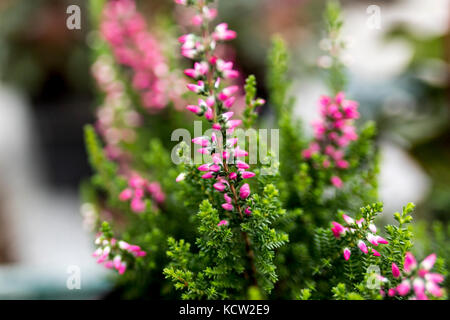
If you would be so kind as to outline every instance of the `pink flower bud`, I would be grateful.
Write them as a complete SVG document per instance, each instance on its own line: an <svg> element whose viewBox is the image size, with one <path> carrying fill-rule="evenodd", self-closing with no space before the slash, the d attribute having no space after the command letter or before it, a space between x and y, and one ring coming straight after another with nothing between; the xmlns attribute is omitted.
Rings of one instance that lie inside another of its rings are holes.
<svg viewBox="0 0 450 320"><path fill-rule="evenodd" d="M237 176L237 173L236 172L232 172L229 174L229 178L232 180L236 180Z"/></svg>
<svg viewBox="0 0 450 320"><path fill-rule="evenodd" d="M224 203L223 205L222 203L222 208L227 211L232 211L234 208L232 204L228 203Z"/></svg>
<svg viewBox="0 0 450 320"><path fill-rule="evenodd" d="M198 114L202 111L200 107L196 105L189 105L185 108L188 110L196 114Z"/></svg>
<svg viewBox="0 0 450 320"><path fill-rule="evenodd" d="M423 269L427 270L427 271L431 270L436 260L436 254L433 253L426 257L421 263L420 267Z"/></svg>
<svg viewBox="0 0 450 320"><path fill-rule="evenodd" d="M330 180L333 185L337 188L341 188L343 187L343 183L341 179L340 178L336 176L332 176Z"/></svg>
<svg viewBox="0 0 450 320"><path fill-rule="evenodd" d="M195 144L200 145L203 147L205 147L209 145L210 143L209 139L208 139L204 137L197 137L193 139L192 138L192 142Z"/></svg>
<svg viewBox="0 0 450 320"><path fill-rule="evenodd" d="M364 253L366 254L368 253L368 249L365 243L363 242L365 241L360 240L357 245L360 250Z"/></svg>
<svg viewBox="0 0 450 320"><path fill-rule="evenodd" d="M228 221L226 220L221 220L218 224L219 228L221 226L227 226L228 225Z"/></svg>
<svg viewBox="0 0 450 320"><path fill-rule="evenodd" d="M140 213L145 211L145 202L140 198L133 198L131 202L131 207L132 211L137 212L135 213Z"/></svg>
<svg viewBox="0 0 450 320"><path fill-rule="evenodd" d="M201 176L202 179L208 179L213 178L213 174L210 172L207 173Z"/></svg>
<svg viewBox="0 0 450 320"><path fill-rule="evenodd" d="M133 194L133 193L132 189L128 188L126 188L120 193L119 198L120 201L126 201L132 198Z"/></svg>
<svg viewBox="0 0 450 320"><path fill-rule="evenodd" d="M405 257L404 266L404 271L408 273L410 272L417 267L417 263L415 257L409 252L407 252Z"/></svg>
<svg viewBox="0 0 450 320"><path fill-rule="evenodd" d="M226 186L223 184L219 182L218 182L214 184L213 187L220 192L223 192L225 190Z"/></svg>
<svg viewBox="0 0 450 320"><path fill-rule="evenodd" d="M343 254L344 256L344 258L346 261L349 260L351 253L350 249L348 248L344 248Z"/></svg>
<svg viewBox="0 0 450 320"><path fill-rule="evenodd" d="M252 212L251 208L249 207L248 207L243 211L248 215L250 215Z"/></svg>
<svg viewBox="0 0 450 320"><path fill-rule="evenodd" d="M395 263L392 263L392 273L394 278L398 278L400 275L400 271L398 267Z"/></svg>
<svg viewBox="0 0 450 320"><path fill-rule="evenodd" d="M243 179L246 179L251 178L255 176L255 173L247 171L243 171L241 174Z"/></svg>
<svg viewBox="0 0 450 320"><path fill-rule="evenodd" d="M354 219L345 214L342 215L342 216L344 220L347 224L352 224L354 223Z"/></svg>
<svg viewBox="0 0 450 320"><path fill-rule="evenodd" d="M374 256L380 256L380 253L376 250L372 248L373 249L371 249Z"/></svg>
<svg viewBox="0 0 450 320"><path fill-rule="evenodd" d="M250 194L250 189L249 184L245 183L245 184L241 186L240 190L239 195L241 199L247 199Z"/></svg>
<svg viewBox="0 0 450 320"><path fill-rule="evenodd" d="M245 170L251 167L246 163L242 161L238 160L236 162L236 167L237 165L238 169Z"/></svg>

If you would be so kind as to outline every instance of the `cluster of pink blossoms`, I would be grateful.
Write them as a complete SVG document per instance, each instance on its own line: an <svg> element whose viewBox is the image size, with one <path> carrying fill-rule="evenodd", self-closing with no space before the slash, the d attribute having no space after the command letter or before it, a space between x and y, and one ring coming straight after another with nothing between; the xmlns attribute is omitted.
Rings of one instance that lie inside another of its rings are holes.
<svg viewBox="0 0 450 320"><path fill-rule="evenodd" d="M237 146L238 139L231 137L235 128L241 125L242 121L238 119L232 119L234 113L228 110L233 106L236 99L235 94L239 91L239 87L235 85L223 86L224 80L233 79L239 76L238 71L234 70L232 62L220 59L214 53L218 41L233 40L237 33L229 29L227 23L222 23L216 26L213 32L209 33L208 28L209 22L216 17L217 11L206 6L203 0L175 0L178 4L195 6L198 10L192 22L195 26L201 25L203 31L201 36L192 33L184 35L179 38L181 45L181 52L183 56L195 61L193 67L185 70L186 75L195 80L195 83L187 84L187 88L201 97L196 105L189 105L185 108L199 116L203 116L211 123L212 129L217 130L217 135L195 137L192 142L202 147L197 151L211 158L211 162L199 166L198 170L202 172L202 179L214 179L213 188L223 193L224 201L222 208L227 211L237 211L242 218L244 214L251 215L251 208L246 205L245 201L250 195L250 187L248 183L241 184L241 180L253 177L254 173L246 170L251 166L239 159L245 157L249 154ZM223 227L229 223L223 219L218 225ZM176 180L181 181L185 175L181 174Z"/></svg>
<svg viewBox="0 0 450 320"><path fill-rule="evenodd" d="M131 245L124 241L118 241L114 238L105 237L103 233L101 233L96 237L95 243L98 247L92 255L97 258L97 263L103 263L104 266L109 269L116 269L119 274L123 274L126 270L127 266L127 260L145 256L146 252L142 250L139 246L135 245Z"/></svg>
<svg viewBox="0 0 450 320"><path fill-rule="evenodd" d="M183 83L177 77L170 73L169 67L160 49L160 45L154 36L147 31L147 25L145 19L140 13L136 11L134 0L113 0L106 3L103 13L101 25L101 32L112 48L114 54L118 62L132 69L133 75L132 83L134 88L140 93L143 106L151 111L156 111L165 108L170 100L177 104L181 103L180 95L184 92Z"/></svg>
<svg viewBox="0 0 450 320"><path fill-rule="evenodd" d="M343 213L343 218L346 224L346 227L337 222L333 221L332 223L333 227L331 229L334 235L338 240L342 237L350 244L356 244L359 249L365 254L369 253L369 251L375 256L380 256L380 253L373 247L377 247L380 244L388 244L388 241L382 237L376 234L377 230L376 226L374 225L372 221L367 221L363 218L356 220ZM345 247L343 251L344 260L349 260L351 254L351 250L349 247ZM369 247L363 239L365 239L369 242ZM344 237L349 234L353 236L348 237Z"/></svg>
<svg viewBox="0 0 450 320"><path fill-rule="evenodd" d="M146 208L146 205L144 200L146 193L159 204L163 203L165 199L165 195L161 188L160 184L157 182L150 182L147 180L136 174L132 174L128 181L128 187L122 191L119 195L119 200L124 201L129 201L131 198L130 206L132 211L139 213L144 212Z"/></svg>
<svg viewBox="0 0 450 320"><path fill-rule="evenodd" d="M334 98L327 96L322 96L319 102L320 108L320 112L322 119L314 124L315 134L315 139L310 144L308 148L303 150L302 154L305 159L310 159L313 155L318 154L323 155L321 167L325 169L330 169L343 170L348 168L349 164L345 157L346 148L351 141L357 140L358 136L353 125L353 120L359 117L357 101L346 100L343 92L339 92ZM334 186L338 188L342 188L343 182L337 173L331 177L331 181Z"/></svg>
<svg viewBox="0 0 450 320"><path fill-rule="evenodd" d="M443 292L439 285L444 281L444 276L438 273L429 272L433 267L436 260L436 254L432 254L428 256L420 263L419 268L416 260L412 253L407 252L405 258L403 268L403 275L395 263L392 264L392 273L395 278L402 278L401 283L394 288L388 290L387 294L391 297L396 296L394 295L406 296L414 293L411 299L416 300L428 300L428 294L434 297L442 297ZM383 290L382 295L386 294Z"/></svg>
<svg viewBox="0 0 450 320"><path fill-rule="evenodd" d="M120 147L121 142L132 143L136 137L135 128L141 124L141 117L136 111L132 109L130 100L125 90L125 85L118 77L111 57L104 55L98 58L92 66L92 73L100 89L105 95L103 103L98 109L97 116L96 129L103 138L106 144L105 149L106 155L112 160L116 160L122 165L126 163L129 155Z"/></svg>

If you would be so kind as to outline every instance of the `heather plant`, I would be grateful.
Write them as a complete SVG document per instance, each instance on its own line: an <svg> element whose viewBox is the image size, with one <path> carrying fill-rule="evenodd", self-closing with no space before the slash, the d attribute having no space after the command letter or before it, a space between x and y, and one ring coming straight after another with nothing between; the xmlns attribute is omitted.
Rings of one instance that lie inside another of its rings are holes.
<svg viewBox="0 0 450 320"><path fill-rule="evenodd" d="M173 37L173 30L161 25L149 27L132 0L92 1L91 7L93 26L101 31L93 41L93 75L99 92L96 125L86 127L85 136L89 159L95 175L82 186L84 225L97 232L94 255L98 263L118 274L116 292L122 298L249 299L439 299L447 297L444 289L445 261L432 253L416 252L411 227L413 204L406 205L401 212L392 214L395 223L380 227L379 220L383 207L377 200L378 155L374 122L359 123L358 103L344 93L347 82L341 52L346 49L341 33L343 21L338 3L330 2L325 12L326 34L320 45L325 54L319 58L318 65L329 88L329 93L318 98L319 121L314 124L314 137L308 137L303 130L305 125L293 115L295 100L290 95L289 53L281 37L274 37L267 61L268 104L275 115L275 129L279 129L279 144L248 133L260 128L259 111L267 101L258 97L255 76L248 76L243 89L237 80L242 75L235 69L236 62L221 57L218 49L238 36L226 23L212 24L218 14L213 0L175 0L176 4L190 13L190 27L181 22L190 32L177 38L185 61L178 59L173 50L164 50L166 37ZM190 132L199 122L208 129L188 141L183 141L174 148L170 137L173 130L183 128ZM266 149L270 145L270 152L252 161L252 149ZM244 92L245 107L237 109L238 97ZM426 258L419 264L413 254ZM181 64L188 64L182 78ZM441 248L437 253L449 256ZM178 88L186 86L186 94Z"/></svg>

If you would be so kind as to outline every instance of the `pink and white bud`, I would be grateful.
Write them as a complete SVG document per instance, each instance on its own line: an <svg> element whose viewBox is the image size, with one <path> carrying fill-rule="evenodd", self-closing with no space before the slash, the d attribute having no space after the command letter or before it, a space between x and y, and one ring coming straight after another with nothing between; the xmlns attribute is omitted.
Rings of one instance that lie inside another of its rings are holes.
<svg viewBox="0 0 450 320"><path fill-rule="evenodd" d="M344 255L344 259L347 261L349 260L351 253L350 249L348 248L344 248L343 255Z"/></svg>
<svg viewBox="0 0 450 320"><path fill-rule="evenodd" d="M409 292L411 288L411 286L409 280L403 280L395 289L397 293L401 296L406 296Z"/></svg>
<svg viewBox="0 0 450 320"><path fill-rule="evenodd" d="M237 35L236 32L228 29L228 24L226 23L222 23L218 25L217 25L214 32L213 32L212 36L214 40L219 41L231 40L235 38L236 38Z"/></svg>
<svg viewBox="0 0 450 320"><path fill-rule="evenodd" d="M219 182L215 183L213 186L217 191L222 192L225 190L226 187L227 186Z"/></svg>
<svg viewBox="0 0 450 320"><path fill-rule="evenodd" d="M357 245L360 250L364 253L366 254L368 253L368 249L366 243L365 245L364 241L360 240L359 241Z"/></svg>
<svg viewBox="0 0 450 320"><path fill-rule="evenodd" d="M186 176L186 174L184 173L180 173L176 178L176 182L179 182L184 180Z"/></svg>
<svg viewBox="0 0 450 320"><path fill-rule="evenodd" d="M377 231L377 230L376 226L372 223L370 223L368 227L369 227L369 229L372 233L376 233Z"/></svg>
<svg viewBox="0 0 450 320"><path fill-rule="evenodd" d="M352 224L354 223L354 219L349 216L345 214L342 215L342 216L344 220L347 224Z"/></svg>
<svg viewBox="0 0 450 320"><path fill-rule="evenodd" d="M417 263L415 257L409 252L407 252L405 257L404 266L404 271L408 273L409 273L417 267Z"/></svg>
<svg viewBox="0 0 450 320"><path fill-rule="evenodd" d="M421 268L428 271L431 270L435 263L436 259L436 254L434 253L428 256L421 262L420 267Z"/></svg>

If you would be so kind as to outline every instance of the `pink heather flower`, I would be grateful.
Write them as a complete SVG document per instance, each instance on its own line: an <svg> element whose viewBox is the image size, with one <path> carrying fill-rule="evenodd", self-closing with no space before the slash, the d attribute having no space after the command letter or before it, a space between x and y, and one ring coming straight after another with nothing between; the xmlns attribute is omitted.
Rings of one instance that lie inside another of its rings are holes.
<svg viewBox="0 0 450 320"><path fill-rule="evenodd" d="M213 187L220 192L223 192L225 190L226 186L223 184L219 182L218 182L214 184Z"/></svg>
<svg viewBox="0 0 450 320"><path fill-rule="evenodd" d="M376 237L375 237L378 244L388 244L389 242L385 239L382 237L377 235Z"/></svg>
<svg viewBox="0 0 450 320"><path fill-rule="evenodd" d="M226 220L222 220L217 224L220 228L220 226L227 226L228 225L228 221Z"/></svg>
<svg viewBox="0 0 450 320"><path fill-rule="evenodd" d="M227 108L231 108L234 103L236 99L235 97L231 97L227 99L224 102L224 106Z"/></svg>
<svg viewBox="0 0 450 320"><path fill-rule="evenodd" d="M420 268L425 270L427 271L431 270L436 260L436 254L433 253L428 256L421 262L420 267Z"/></svg>
<svg viewBox="0 0 450 320"><path fill-rule="evenodd" d="M342 216L344 220L347 224L352 224L354 223L354 219L345 214L342 215Z"/></svg>
<svg viewBox="0 0 450 320"><path fill-rule="evenodd" d="M243 171L241 174L242 178L245 179L251 178L255 176L255 173L247 171Z"/></svg>
<svg viewBox="0 0 450 320"><path fill-rule="evenodd" d="M362 227L362 223L364 222L364 218L360 218L362 219L357 220L356 223L358 226L358 227Z"/></svg>
<svg viewBox="0 0 450 320"><path fill-rule="evenodd" d="M443 293L440 287L435 283L431 281L428 281L426 284L426 290L431 294L436 297L440 297L444 294Z"/></svg>
<svg viewBox="0 0 450 320"><path fill-rule="evenodd" d="M203 146L201 147L205 147L209 145L210 145L210 143L209 139L208 139L204 137L198 137L193 139L192 138L192 142L195 144Z"/></svg>
<svg viewBox="0 0 450 320"><path fill-rule="evenodd" d="M225 193L224 196L224 200L225 198L226 203L230 203L231 205L232 200L230 196L229 195Z"/></svg>
<svg viewBox="0 0 450 320"><path fill-rule="evenodd" d="M340 236L345 234L345 229L342 225L337 222L333 221L332 223L333 227L331 230L332 230L333 234L336 238L339 238Z"/></svg>
<svg viewBox="0 0 450 320"><path fill-rule="evenodd" d="M228 29L228 24L226 23L222 23L218 25L217 25L212 35L213 39L217 41L231 40L235 38L236 38L236 32Z"/></svg>
<svg viewBox="0 0 450 320"><path fill-rule="evenodd" d="M209 166L209 171L213 172L217 172L220 171L221 167L220 166L216 164L213 164Z"/></svg>
<svg viewBox="0 0 450 320"><path fill-rule="evenodd" d="M222 208L227 211L232 211L234 208L232 204L228 203L224 203L223 205L222 203Z"/></svg>
<svg viewBox="0 0 450 320"><path fill-rule="evenodd" d="M208 179L213 178L213 174L210 172L207 173L201 176L202 179Z"/></svg>
<svg viewBox="0 0 450 320"><path fill-rule="evenodd" d="M333 185L337 188L341 188L343 187L343 183L341 179L337 176L332 176L330 180Z"/></svg>
<svg viewBox="0 0 450 320"><path fill-rule="evenodd" d="M204 165L200 165L197 169L200 171L206 171L204 172L209 171L210 171L209 169L210 165L208 164L202 164Z"/></svg>
<svg viewBox="0 0 450 320"><path fill-rule="evenodd" d="M245 170L250 168L250 166L246 163L242 161L238 160L237 159L236 164L238 168L238 169Z"/></svg>
<svg viewBox="0 0 450 320"><path fill-rule="evenodd" d="M377 237L372 234L373 233L368 233L366 238L367 238L368 241L373 245L378 246Z"/></svg>
<svg viewBox="0 0 450 320"><path fill-rule="evenodd" d="M229 174L229 178L232 180L236 180L237 178L237 173L236 172L232 172Z"/></svg>
<svg viewBox="0 0 450 320"><path fill-rule="evenodd" d="M243 211L248 215L250 215L252 212L251 208L249 207L248 207Z"/></svg>
<svg viewBox="0 0 450 320"><path fill-rule="evenodd" d="M392 289L392 288L388 290L388 296L391 297L395 296L395 289Z"/></svg>
<svg viewBox="0 0 450 320"><path fill-rule="evenodd" d="M132 199L131 204L131 208L134 212L139 213L144 212L145 210L145 202L140 198L135 197L135 198Z"/></svg>
<svg viewBox="0 0 450 320"><path fill-rule="evenodd" d="M407 252L405 257L404 266L404 271L408 273L409 273L418 266L416 260L412 254L413 253Z"/></svg>
<svg viewBox="0 0 450 320"><path fill-rule="evenodd" d="M436 283L440 283L444 281L444 276L440 274L436 273L428 273L423 277L428 281L430 281Z"/></svg>
<svg viewBox="0 0 450 320"><path fill-rule="evenodd" d="M240 198L243 199L247 199L250 194L250 188L248 183L245 183L245 184L241 186L239 193Z"/></svg>
<svg viewBox="0 0 450 320"><path fill-rule="evenodd" d="M196 151L202 154L205 154L206 155L210 153L211 152L207 149L209 148L201 148Z"/></svg>
<svg viewBox="0 0 450 320"><path fill-rule="evenodd" d="M398 267L395 263L392 263L392 273L394 278L398 278L400 275L400 271Z"/></svg>
<svg viewBox="0 0 450 320"><path fill-rule="evenodd" d="M376 226L372 223L370 223L368 227L369 227L369 229L372 233L376 233L377 231L377 230Z"/></svg>
<svg viewBox="0 0 450 320"><path fill-rule="evenodd" d="M424 281L420 278L416 278L413 282L413 289L418 299L420 296L420 300L424 300L424 296L426 300L427 299L425 293L425 285Z"/></svg>
<svg viewBox="0 0 450 320"><path fill-rule="evenodd" d="M187 0L175 0L175 3L178 4L183 5L187 5Z"/></svg>
<svg viewBox="0 0 450 320"><path fill-rule="evenodd" d="M359 241L357 245L360 250L364 253L366 254L368 253L368 249L366 243L365 245L364 241L360 240Z"/></svg>
<svg viewBox="0 0 450 320"><path fill-rule="evenodd" d="M248 152L244 150L240 150L239 146L234 149L234 153L235 157L244 157L248 156Z"/></svg>
<svg viewBox="0 0 450 320"><path fill-rule="evenodd" d="M376 250L372 248L371 249L371 250L374 256L380 256L381 254Z"/></svg>
<svg viewBox="0 0 450 320"><path fill-rule="evenodd" d="M196 114L198 114L202 112L202 110L199 106L195 105L188 105L187 104L186 109Z"/></svg>
<svg viewBox="0 0 450 320"><path fill-rule="evenodd" d="M203 91L204 89L204 82L199 80L197 84L187 84L187 89L195 93L199 93Z"/></svg>
<svg viewBox="0 0 450 320"><path fill-rule="evenodd" d="M234 86L230 86L223 89L222 92L220 92L218 96L221 101L224 101L231 97L231 96L239 90L239 87L236 85L232 85Z"/></svg>
<svg viewBox="0 0 450 320"><path fill-rule="evenodd" d="M351 253L350 249L348 248L344 248L343 254L344 256L344 258L346 261L349 260Z"/></svg>
<svg viewBox="0 0 450 320"><path fill-rule="evenodd" d="M133 193L132 189L128 188L126 189L125 189L120 193L119 198L120 201L126 201L132 198L133 194Z"/></svg>
<svg viewBox="0 0 450 320"><path fill-rule="evenodd" d="M404 296L408 294L411 288L410 282L407 280L403 280L395 289L398 294L402 296Z"/></svg>

